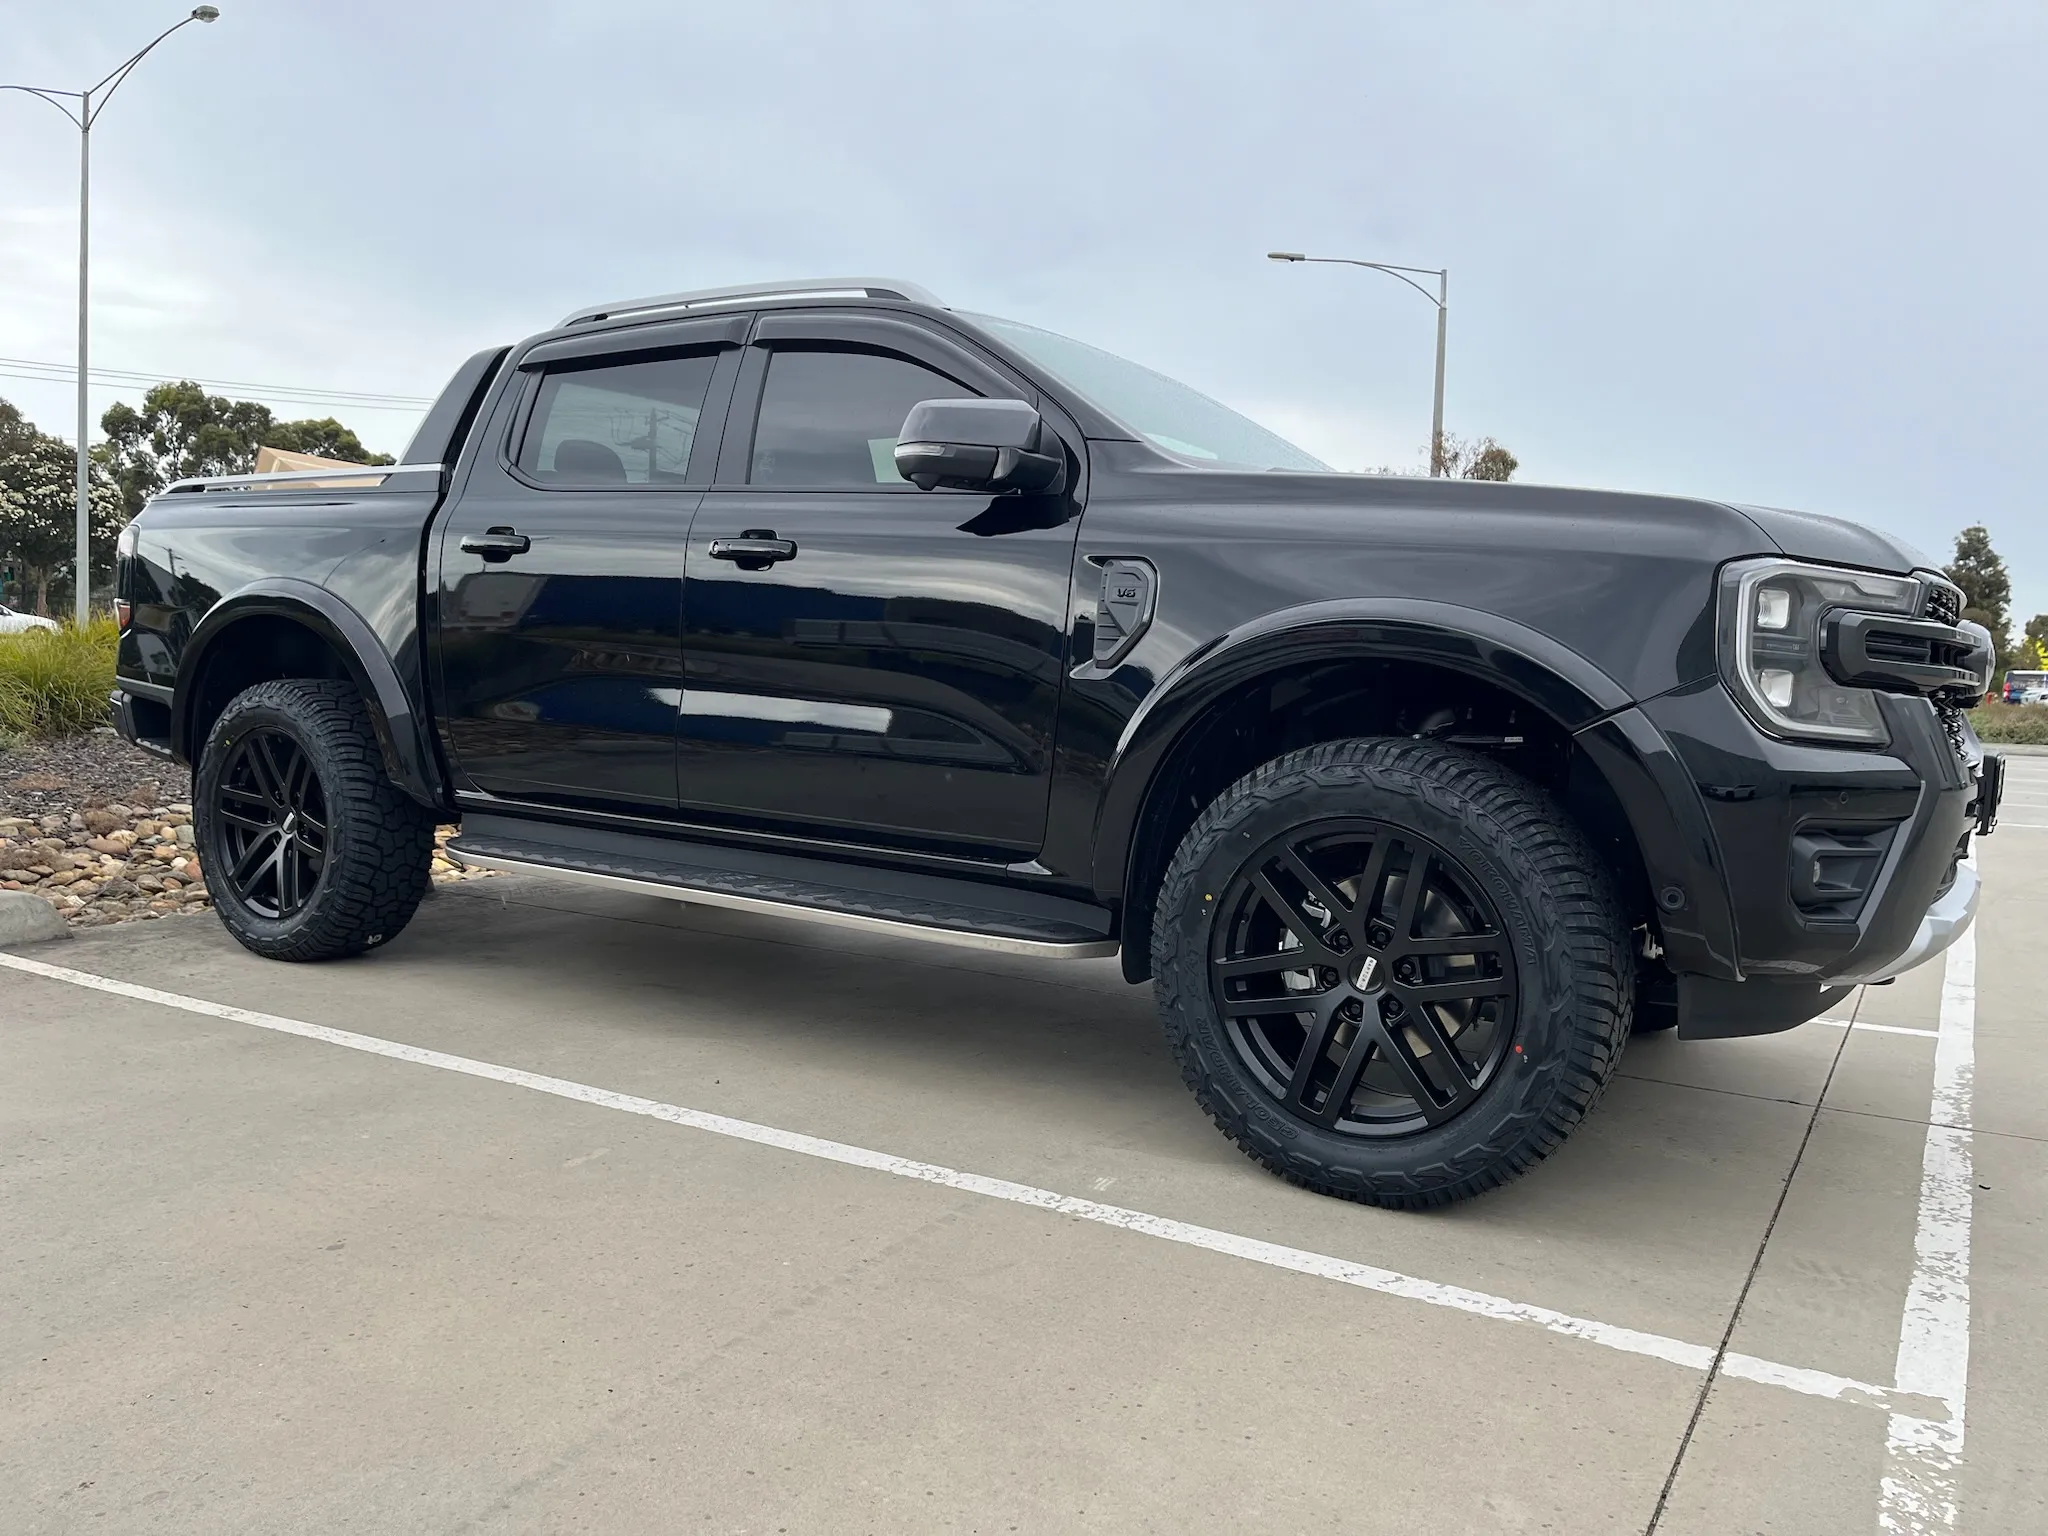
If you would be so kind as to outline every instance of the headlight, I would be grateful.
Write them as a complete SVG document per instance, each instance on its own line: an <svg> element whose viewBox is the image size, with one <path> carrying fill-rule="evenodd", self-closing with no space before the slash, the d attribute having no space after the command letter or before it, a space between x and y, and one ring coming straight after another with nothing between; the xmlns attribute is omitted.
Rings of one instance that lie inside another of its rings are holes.
<svg viewBox="0 0 2048 1536"><path fill-rule="evenodd" d="M1822 617L1833 608L1914 615L1921 595L1917 580L1769 559L1738 562L1724 569L1720 601L1720 652L1722 669L1739 701L1765 731L1785 737L1881 744L1888 739L1874 692L1837 683L1823 665L1820 643Z"/></svg>

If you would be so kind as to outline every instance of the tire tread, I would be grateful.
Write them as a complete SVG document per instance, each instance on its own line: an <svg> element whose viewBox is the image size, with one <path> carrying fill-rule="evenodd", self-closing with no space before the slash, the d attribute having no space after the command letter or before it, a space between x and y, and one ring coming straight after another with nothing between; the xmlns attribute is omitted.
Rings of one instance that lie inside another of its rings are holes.
<svg viewBox="0 0 2048 1536"><path fill-rule="evenodd" d="M1467 749L1411 738L1352 738L1306 747L1257 767L1203 810L1185 837L1163 881L1153 933L1155 990L1168 1041L1198 1102L1230 1139L1261 1165L1298 1186L1394 1209L1436 1207L1498 1187L1525 1173L1558 1149L1600 1100L1630 1033L1634 971L1610 878L1574 824L1536 785L1494 760ZM1346 1163L1312 1150L1305 1135L1283 1140L1267 1133L1220 1079L1191 1028L1188 1007L1210 1008L1202 956L1203 992L1192 1001L1183 996L1185 957L1176 954L1177 913L1190 901L1204 851L1231 826L1310 787L1413 793L1451 809L1525 875L1563 931L1563 955L1545 955L1565 985L1544 989L1571 1010L1562 1060L1534 1066L1555 1076L1549 1090L1498 1121L1474 1121L1471 1140L1426 1162L1395 1170Z"/></svg>
<svg viewBox="0 0 2048 1536"><path fill-rule="evenodd" d="M391 782L367 711L355 687L344 681L291 679L259 683L232 700L215 723L195 786L195 811L204 814L226 740L239 718L254 711L269 711L283 716L304 733L326 796L332 849L316 898L297 917L279 922L239 911L232 892L215 889L215 907L227 929L247 948L270 959L311 961L351 956L388 941L405 927L428 889L435 817Z"/></svg>

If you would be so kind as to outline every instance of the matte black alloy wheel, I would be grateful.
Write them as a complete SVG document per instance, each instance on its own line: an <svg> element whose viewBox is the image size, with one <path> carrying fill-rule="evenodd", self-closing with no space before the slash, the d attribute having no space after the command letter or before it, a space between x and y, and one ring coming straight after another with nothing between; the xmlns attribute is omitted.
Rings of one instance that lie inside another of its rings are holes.
<svg viewBox="0 0 2048 1536"><path fill-rule="evenodd" d="M1373 820L1345 819L1300 825L1265 845L1245 863L1216 909L1208 961L1212 993L1229 1041L1252 1076L1291 1116L1342 1136L1384 1139L1420 1132L1457 1117L1479 1097L1510 1052L1519 999L1513 951L1483 887L1447 851L1413 832Z"/></svg>
<svg viewBox="0 0 2048 1536"><path fill-rule="evenodd" d="M296 916L313 900L325 870L329 852L328 810L321 782L310 758L294 738L280 729L258 727L241 736L233 745L219 780L214 811L220 825L227 867L216 878L225 878L250 913L280 921Z"/></svg>

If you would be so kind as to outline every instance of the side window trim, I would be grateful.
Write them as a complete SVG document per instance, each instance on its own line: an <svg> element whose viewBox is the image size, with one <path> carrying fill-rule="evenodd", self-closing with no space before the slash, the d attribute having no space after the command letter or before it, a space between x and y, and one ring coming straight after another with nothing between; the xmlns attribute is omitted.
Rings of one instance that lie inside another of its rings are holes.
<svg viewBox="0 0 2048 1536"><path fill-rule="evenodd" d="M519 467L544 384L552 372L593 372L615 362L625 364L640 359L649 348L637 347L616 353L590 351L549 358L531 367L523 358L518 371L520 394L499 447L499 470L510 479L528 489L551 494L623 493L628 494L664 493L705 487L713 477L732 404L734 384L747 349L736 341L718 346L693 437L688 465L683 481L598 482L582 485L541 482ZM580 365L572 369L551 369L547 363L572 361Z"/></svg>
<svg viewBox="0 0 2048 1536"><path fill-rule="evenodd" d="M1037 406L1037 392L1027 379L969 349L951 335L905 318L865 313L797 311L763 313L753 330L753 344L845 344L887 352L955 377L987 398L1016 398Z"/></svg>
<svg viewBox="0 0 2048 1536"><path fill-rule="evenodd" d="M717 346L740 346L747 340L752 316L727 314L716 317L575 333L537 342L526 350L515 366L526 371L549 365L596 358L622 360L636 353L671 350L695 350Z"/></svg>
<svg viewBox="0 0 2048 1536"><path fill-rule="evenodd" d="M819 345L848 347L883 353L946 375L989 398L1019 398L1043 410L1045 401L1033 384L1012 370L972 350L953 334L907 319L865 312L790 310L759 315L741 367L712 484L720 488L749 487L753 453L770 358L775 350ZM845 494L845 487L779 486L778 494Z"/></svg>
<svg viewBox="0 0 2048 1536"><path fill-rule="evenodd" d="M716 486L744 486L748 484L755 435L771 348L755 342L744 349L713 479Z"/></svg>

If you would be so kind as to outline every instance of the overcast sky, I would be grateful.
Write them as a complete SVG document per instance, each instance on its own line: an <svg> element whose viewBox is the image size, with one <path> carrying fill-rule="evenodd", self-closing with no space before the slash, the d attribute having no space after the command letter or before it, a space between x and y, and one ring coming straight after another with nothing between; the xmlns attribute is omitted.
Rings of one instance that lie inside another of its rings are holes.
<svg viewBox="0 0 2048 1536"><path fill-rule="evenodd" d="M800 274L887 274L922 282L947 300L1075 334L1188 380L1346 468L1419 464L1428 429L1433 309L1411 290L1373 272L1267 263L1273 247L1450 268L1449 428L1510 445L1531 480L1691 493L1825 511L1886 527L1945 559L1957 528L1982 520L2015 573L2016 618L2048 609L2048 535L2039 474L2048 363L2048 3L1789 0L1684 5L1150 0L757 0L717 4L675 0L226 0L217 24L184 28L138 69L95 130L95 366L274 385L429 396L473 349L543 328L585 301ZM0 357L69 362L74 344L76 133L43 103L0 92ZM0 0L0 83L88 84L186 9L175 0ZM339 415L374 449L402 449L417 414L277 402L282 415ZM0 376L0 389L49 430L72 432L68 386Z"/></svg>

